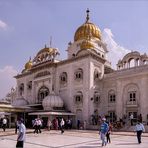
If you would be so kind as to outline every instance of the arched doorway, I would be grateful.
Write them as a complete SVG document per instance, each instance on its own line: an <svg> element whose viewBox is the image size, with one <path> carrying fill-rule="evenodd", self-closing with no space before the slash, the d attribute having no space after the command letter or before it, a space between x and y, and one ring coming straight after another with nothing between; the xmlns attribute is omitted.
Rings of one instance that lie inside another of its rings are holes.
<svg viewBox="0 0 148 148"><path fill-rule="evenodd" d="M82 118L82 110L81 109L77 109L76 112L76 122L77 128L78 130L81 126L82 122L83 119Z"/></svg>
<svg viewBox="0 0 148 148"><path fill-rule="evenodd" d="M49 89L45 86L43 86L39 89L38 94L38 103L42 103L43 99L47 96L48 96L49 92Z"/></svg>

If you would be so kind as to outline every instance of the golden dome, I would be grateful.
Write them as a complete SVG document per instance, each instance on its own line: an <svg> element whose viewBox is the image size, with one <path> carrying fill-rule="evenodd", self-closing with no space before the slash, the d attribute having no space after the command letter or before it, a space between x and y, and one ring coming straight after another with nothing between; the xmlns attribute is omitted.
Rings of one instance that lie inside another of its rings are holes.
<svg viewBox="0 0 148 148"><path fill-rule="evenodd" d="M94 49L95 48L93 44L88 40L86 40L82 42L80 46L80 48L81 50L86 49Z"/></svg>
<svg viewBox="0 0 148 148"><path fill-rule="evenodd" d="M31 58L25 65L25 70L30 70L31 69L33 64L31 60Z"/></svg>
<svg viewBox="0 0 148 148"><path fill-rule="evenodd" d="M94 24L90 22L89 21L89 11L87 8L87 12L86 10L87 14L86 21L83 25L79 27L75 33L74 37L74 41L76 41L87 38L88 35L91 35L92 38L95 38L101 40L101 32L99 28Z"/></svg>
<svg viewBox="0 0 148 148"><path fill-rule="evenodd" d="M45 47L39 51L37 55L39 55L43 53L48 53L48 54L52 53L55 49L50 47L46 47L46 44Z"/></svg>
<svg viewBox="0 0 148 148"><path fill-rule="evenodd" d="M59 54L59 52L57 48L47 47L45 44L45 47L38 52L37 55L37 56L41 55L45 53L48 55L57 54Z"/></svg>

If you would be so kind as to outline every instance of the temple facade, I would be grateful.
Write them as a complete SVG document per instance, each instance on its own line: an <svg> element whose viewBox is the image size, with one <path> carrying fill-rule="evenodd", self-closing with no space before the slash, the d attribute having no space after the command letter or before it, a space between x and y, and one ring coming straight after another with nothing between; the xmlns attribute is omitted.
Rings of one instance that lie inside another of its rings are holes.
<svg viewBox="0 0 148 148"><path fill-rule="evenodd" d="M114 70L107 58L107 54L110 50L102 40L102 37L100 29L90 21L89 14L89 10L87 10L87 14L85 22L75 31L73 42L68 42L67 53L67 59L59 61L57 57L60 53L58 49L50 46L46 46L37 53L34 59L30 59L25 65L21 73L15 76L17 82L16 91L16 97L12 99L12 106L25 106L27 114L31 116L35 115L53 119L54 117L63 116L66 118L71 118L76 125L77 120L84 121L86 120L88 129L97 124L99 117L105 116L112 122L122 119L127 118L132 114L136 120L141 113L144 122L148 124L148 57L146 54L142 55L137 51L133 51L124 56L117 64L117 70ZM29 108L27 113L27 107Z"/></svg>

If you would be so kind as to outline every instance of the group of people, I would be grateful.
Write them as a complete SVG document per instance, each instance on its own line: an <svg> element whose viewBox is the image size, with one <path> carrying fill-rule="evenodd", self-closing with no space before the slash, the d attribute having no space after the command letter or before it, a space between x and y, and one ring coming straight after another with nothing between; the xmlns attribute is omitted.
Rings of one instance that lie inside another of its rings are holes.
<svg viewBox="0 0 148 148"><path fill-rule="evenodd" d="M112 130L112 126L111 123L107 122L106 123L106 118L102 118L102 124L101 124L99 132L101 140L102 140L102 146L108 145L107 144L108 142L111 143L110 134Z"/></svg>
<svg viewBox="0 0 148 148"><path fill-rule="evenodd" d="M59 124L61 124L61 120L63 119L64 121L64 128L67 129L71 129L72 127L72 121L69 117L68 119L61 118L57 118L53 119L54 120L50 123L52 124L52 128L56 130L60 129L61 125ZM48 122L47 121L47 126L49 126Z"/></svg>
<svg viewBox="0 0 148 148"><path fill-rule="evenodd" d="M87 121L85 119L83 122L78 119L77 122L77 127L78 131L80 129L86 130L87 125Z"/></svg>
<svg viewBox="0 0 148 148"><path fill-rule="evenodd" d="M32 125L33 124L34 129L34 133L38 133L36 134L41 133L41 129L43 120L39 118L37 118L33 121Z"/></svg>
<svg viewBox="0 0 148 148"><path fill-rule="evenodd" d="M102 123L99 130L100 137L102 141L102 146L106 146L108 144L106 143L111 143L110 134L112 130L112 124L108 122L106 122L106 118L102 118ZM141 122L141 120L137 120L137 123L135 127L135 130L134 130L137 134L137 138L139 145L141 142L141 136L144 131L145 133L145 129L144 126Z"/></svg>
<svg viewBox="0 0 148 148"><path fill-rule="evenodd" d="M100 126L99 132L102 143L102 147L103 146L107 145L107 143L111 143L111 139L110 136L112 129L113 128L111 123L106 121L106 118L101 118L102 122ZM17 120L17 124L18 134L16 148L23 148L25 138L26 128L23 122L23 120L24 119L20 118ZM70 128L72 124L70 119L64 120L63 118L57 119L53 120L53 124L49 119L47 123L48 130L52 129L51 128L51 126L55 126L56 125L57 128L55 129L60 129L62 135L64 133L65 123L69 125ZM141 118L139 118L135 127L135 131L137 134L137 138L139 145L141 142L141 136L144 131L145 133L145 129L144 126L141 121L142 121ZM35 130L34 129L34 133L41 133L41 128L43 120L39 118L36 118L33 122L33 126ZM4 117L2 121L3 129L5 131L7 124L7 118ZM80 120L78 120L77 123L77 128L79 129L80 124ZM53 125L54 123L55 125ZM86 121L85 122L86 124Z"/></svg>
<svg viewBox="0 0 148 148"><path fill-rule="evenodd" d="M72 128L72 124L70 119L66 120L65 120L62 118L55 118L55 120L54 118L52 122L49 118L47 122L47 126L46 126L48 131L50 131L52 129L59 130L57 129L61 130L61 133L64 133L64 128L66 127L67 129L71 128L70 129ZM43 122L46 122L39 118L34 119L36 120L32 120L32 124L34 129L34 133L41 133L41 127L43 126Z"/></svg>
<svg viewBox="0 0 148 148"><path fill-rule="evenodd" d="M57 118L53 120L53 128L57 130L59 129L61 130L61 134L63 134L64 133L65 123L68 123L68 121L70 122L69 120L71 119L68 119L68 121L65 122L65 120L63 118L59 118L57 119Z"/></svg>

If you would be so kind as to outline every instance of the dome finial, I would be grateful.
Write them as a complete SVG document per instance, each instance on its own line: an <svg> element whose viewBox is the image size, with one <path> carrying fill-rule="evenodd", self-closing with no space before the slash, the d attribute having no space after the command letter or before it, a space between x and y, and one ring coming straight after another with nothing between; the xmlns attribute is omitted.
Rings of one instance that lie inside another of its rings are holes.
<svg viewBox="0 0 148 148"><path fill-rule="evenodd" d="M87 7L86 14L87 12L86 20L86 24L89 20L89 12L90 12L88 8Z"/></svg>

